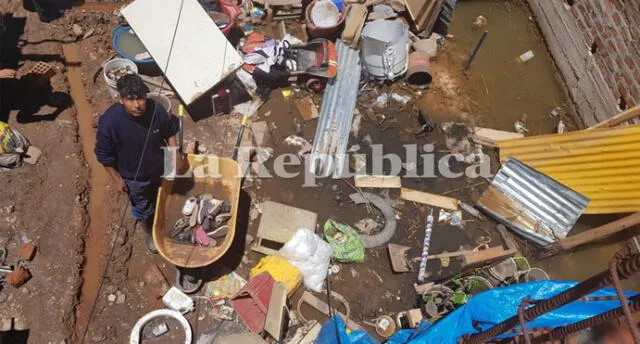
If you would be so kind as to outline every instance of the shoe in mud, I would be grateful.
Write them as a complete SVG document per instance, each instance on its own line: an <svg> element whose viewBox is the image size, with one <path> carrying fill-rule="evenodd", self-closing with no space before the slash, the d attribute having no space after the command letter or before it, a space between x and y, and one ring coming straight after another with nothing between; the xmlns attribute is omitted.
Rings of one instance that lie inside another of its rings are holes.
<svg viewBox="0 0 640 344"><path fill-rule="evenodd" d="M146 233L146 239L145 239L148 250L153 254L157 254L158 252L152 236L151 233Z"/></svg>

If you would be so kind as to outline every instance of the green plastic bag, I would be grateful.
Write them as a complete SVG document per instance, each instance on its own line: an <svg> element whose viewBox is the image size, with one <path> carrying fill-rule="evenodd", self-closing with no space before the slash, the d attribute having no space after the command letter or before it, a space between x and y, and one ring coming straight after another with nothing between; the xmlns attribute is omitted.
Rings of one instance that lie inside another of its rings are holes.
<svg viewBox="0 0 640 344"><path fill-rule="evenodd" d="M352 262L361 263L364 261L365 253L364 243L358 233L350 226L336 222L330 218L324 225L324 232L325 238L330 245L333 251L332 257L338 261L343 262Z"/></svg>

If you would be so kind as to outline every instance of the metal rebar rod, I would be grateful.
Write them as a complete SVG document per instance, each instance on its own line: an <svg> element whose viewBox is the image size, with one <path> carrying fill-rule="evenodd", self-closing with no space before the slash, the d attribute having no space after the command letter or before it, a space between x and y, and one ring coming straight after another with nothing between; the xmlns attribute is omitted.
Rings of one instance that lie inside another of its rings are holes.
<svg viewBox="0 0 640 344"><path fill-rule="evenodd" d="M610 273L612 278L612 282L619 300L629 327L630 332L633 338L635 343L640 343L640 334L633 318L633 316L628 304L627 299L622 288L618 274L617 267L618 262L623 258L617 253L616 256L610 263Z"/></svg>
<svg viewBox="0 0 640 344"><path fill-rule="evenodd" d="M523 335L522 336L524 339L524 343L527 344L531 344L531 337L526 325L526 321L524 316L524 312L527 305L531 304L531 303L529 299L523 299L521 303L518 308L518 317Z"/></svg>
<svg viewBox="0 0 640 344"><path fill-rule="evenodd" d="M606 286L611 285L613 279L609 270L606 270L598 274L551 298L539 301L532 307L525 310L523 314L526 321L530 321L548 312L578 299L583 296ZM516 326L519 321L517 314L512 317L496 325L484 332L472 335L467 335L463 337L462 342L466 344L481 344ZM620 279L625 279L640 270L640 254L617 260L617 271Z"/></svg>
<svg viewBox="0 0 640 344"><path fill-rule="evenodd" d="M532 340L532 344L540 344L564 338L571 334L594 326L598 324L616 319L624 315L624 311L622 307L611 310L575 323L561 327L556 328L547 333ZM628 307L634 312L640 311L640 296L633 297Z"/></svg>
<svg viewBox="0 0 640 344"><path fill-rule="evenodd" d="M488 31L484 31L480 39L477 43L469 58L464 67L465 72L469 67L476 56L488 33Z"/></svg>

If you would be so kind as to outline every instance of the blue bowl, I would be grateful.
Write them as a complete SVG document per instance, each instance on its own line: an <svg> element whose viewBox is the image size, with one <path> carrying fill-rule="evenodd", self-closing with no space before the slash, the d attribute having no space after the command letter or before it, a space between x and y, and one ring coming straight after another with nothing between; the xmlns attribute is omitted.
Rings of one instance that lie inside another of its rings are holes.
<svg viewBox="0 0 640 344"><path fill-rule="evenodd" d="M112 44L113 48L120 56L129 60L139 65L146 65L154 63L154 60L151 58L147 59L139 60L125 52L118 46L118 42L126 35L133 35L129 32L130 30L130 26L117 26L113 31L113 35ZM145 47L140 41L140 45L143 49Z"/></svg>

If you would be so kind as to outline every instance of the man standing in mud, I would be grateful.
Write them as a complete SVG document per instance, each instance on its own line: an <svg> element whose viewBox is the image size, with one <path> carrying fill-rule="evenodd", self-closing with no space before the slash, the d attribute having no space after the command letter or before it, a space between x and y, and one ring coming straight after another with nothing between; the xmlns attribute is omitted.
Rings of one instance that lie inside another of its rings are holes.
<svg viewBox="0 0 640 344"><path fill-rule="evenodd" d="M160 104L147 98L148 88L138 75L125 75L117 81L117 88L119 95L119 101L111 106L99 119L95 152L97 159L106 169L117 189L128 194L131 203L133 216L136 220L136 226L142 225L146 234L146 243L150 252L157 253L151 234L157 194L164 166L164 153L162 146L176 146L176 134L179 128L179 123L176 117L168 114Z"/></svg>

